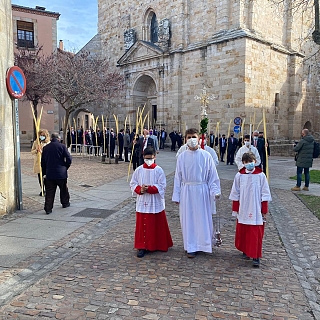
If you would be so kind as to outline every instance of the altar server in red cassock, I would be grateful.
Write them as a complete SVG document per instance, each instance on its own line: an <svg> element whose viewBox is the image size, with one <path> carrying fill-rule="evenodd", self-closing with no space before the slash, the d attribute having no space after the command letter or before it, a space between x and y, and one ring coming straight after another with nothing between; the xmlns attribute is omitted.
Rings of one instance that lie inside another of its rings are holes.
<svg viewBox="0 0 320 320"><path fill-rule="evenodd" d="M136 224L134 246L138 250L137 257L141 258L149 251L167 251L173 244L165 213L165 200L166 178L163 169L154 163L155 157L155 150L151 147L147 147L143 153L144 163L134 171L130 184L131 190L137 194L136 207Z"/></svg>
<svg viewBox="0 0 320 320"><path fill-rule="evenodd" d="M242 157L242 161L244 166L235 176L229 199L233 201L232 207L233 215L237 216L236 232L235 239L235 245L237 249L243 252L243 257L247 259L253 258L253 267L259 267L262 254L262 244L264 233L264 229L265 217L268 211L268 202L272 200L267 178L260 168L255 166L256 159L253 153L245 153Z"/></svg>

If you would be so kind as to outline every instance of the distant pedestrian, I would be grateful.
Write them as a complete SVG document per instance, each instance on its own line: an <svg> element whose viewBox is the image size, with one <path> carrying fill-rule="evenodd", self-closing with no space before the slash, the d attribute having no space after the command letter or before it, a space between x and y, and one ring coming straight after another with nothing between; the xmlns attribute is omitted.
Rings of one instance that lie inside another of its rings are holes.
<svg viewBox="0 0 320 320"><path fill-rule="evenodd" d="M143 152L144 164L136 169L133 174L130 184L131 190L137 194L136 207L136 222L134 246L138 250L137 255L138 258L142 258L148 251L167 251L173 244L166 217L165 210L165 200L166 178L163 169L155 164L154 162L156 155L154 148L148 146Z"/></svg>
<svg viewBox="0 0 320 320"><path fill-rule="evenodd" d="M271 201L271 195L267 179L265 175L260 168L255 166L256 159L253 153L250 152L243 154L242 159L244 166L235 176L229 199L233 201L232 207L233 215L237 215L235 242L235 247L243 253L243 258L248 259L253 258L253 267L259 267L262 254L262 244L264 233L264 229L265 217L268 212L268 202Z"/></svg>
<svg viewBox="0 0 320 320"><path fill-rule="evenodd" d="M129 156L127 155L129 155L130 139L130 133L129 129L126 129L126 133L124 135L124 154L125 162L130 162L129 160Z"/></svg>
<svg viewBox="0 0 320 320"><path fill-rule="evenodd" d="M231 132L230 136L227 141L227 166L228 164L233 165L234 163L234 157L237 147L238 143L238 139L234 137L234 134L232 133Z"/></svg>
<svg viewBox="0 0 320 320"><path fill-rule="evenodd" d="M219 145L220 157L220 161L223 162L224 162L224 155L226 151L227 145L227 140L225 134L224 135L223 133L221 138L219 138Z"/></svg>
<svg viewBox="0 0 320 320"><path fill-rule="evenodd" d="M45 195L45 190L43 180L41 181L40 169L41 167L41 160L43 149L43 147L50 143L50 136L48 130L44 129L40 129L39 132L39 141L37 140L34 141L32 146L31 153L33 156L34 154L34 160L33 171L38 175L38 179L40 187L43 186L43 191ZM42 196L42 189L39 194L39 196ZM42 172L42 176L44 175Z"/></svg>
<svg viewBox="0 0 320 320"><path fill-rule="evenodd" d="M312 135L310 134L308 129L303 129L301 134L302 136L301 140L295 145L293 149L296 153L297 178L297 185L290 190L295 191L301 191L302 173L304 170L305 180L305 185L302 190L309 191L310 175L310 167L312 167L313 161L314 139Z"/></svg>
<svg viewBox="0 0 320 320"><path fill-rule="evenodd" d="M164 149L165 148L165 144L167 136L167 133L164 128L162 128L159 134L160 134L160 149Z"/></svg>
<svg viewBox="0 0 320 320"><path fill-rule="evenodd" d="M44 209L47 215L48 214L52 213L52 210L57 186L59 186L60 192L60 201L63 208L70 207L70 198L67 185L67 180L68 176L67 171L71 164L72 163L72 159L65 145L60 143L58 133L52 133L51 138L51 142L43 148L41 163L43 175L46 177L45 182L46 191Z"/></svg>
<svg viewBox="0 0 320 320"><path fill-rule="evenodd" d="M169 135L169 136L171 140L171 151L175 151L177 140L177 133L175 129L174 131L172 131Z"/></svg>

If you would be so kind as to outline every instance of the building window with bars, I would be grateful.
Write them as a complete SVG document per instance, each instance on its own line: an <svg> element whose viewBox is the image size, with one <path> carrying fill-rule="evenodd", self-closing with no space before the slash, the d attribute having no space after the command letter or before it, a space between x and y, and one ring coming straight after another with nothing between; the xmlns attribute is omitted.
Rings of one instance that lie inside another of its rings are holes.
<svg viewBox="0 0 320 320"><path fill-rule="evenodd" d="M18 47L33 48L34 48L34 24L30 22L22 21L17 21L17 43Z"/></svg>

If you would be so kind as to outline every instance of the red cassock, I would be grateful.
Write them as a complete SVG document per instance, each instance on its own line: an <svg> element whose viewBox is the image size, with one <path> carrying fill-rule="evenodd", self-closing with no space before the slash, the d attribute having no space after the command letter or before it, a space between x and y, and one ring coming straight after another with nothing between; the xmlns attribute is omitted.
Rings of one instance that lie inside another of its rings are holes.
<svg viewBox="0 0 320 320"><path fill-rule="evenodd" d="M256 259L262 257L262 247L264 232L264 225L254 225L242 224L237 221L236 226L235 243L235 247L240 251L246 254L248 257ZM266 214L268 211L268 201L261 201L261 213ZM238 201L233 201L232 206L232 211L239 212L240 202ZM256 174L261 172L260 168L256 168ZM243 168L240 172L241 173L245 172Z"/></svg>
<svg viewBox="0 0 320 320"><path fill-rule="evenodd" d="M167 220L165 210L158 213L146 213L136 212L136 227L135 232L134 247L137 249L144 249L150 251L168 251L168 248L172 247L173 244ZM159 192L156 186L149 186L147 192L151 194L155 194ZM138 194L141 194L141 186L137 186L134 191ZM144 168L151 169L156 166L155 164L148 168L144 163Z"/></svg>

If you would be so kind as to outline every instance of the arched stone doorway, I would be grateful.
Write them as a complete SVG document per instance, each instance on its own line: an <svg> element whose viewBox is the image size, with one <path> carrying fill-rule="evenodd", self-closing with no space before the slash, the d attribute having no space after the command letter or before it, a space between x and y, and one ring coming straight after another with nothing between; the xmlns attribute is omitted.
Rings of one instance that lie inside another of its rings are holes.
<svg viewBox="0 0 320 320"><path fill-rule="evenodd" d="M135 114L138 106L142 106L146 105L144 113L145 116L149 111L149 126L154 127L158 119L158 108L157 89L156 84L154 80L151 76L147 75L141 75L136 81L133 87L132 98L133 96L133 105ZM145 127L148 126L148 123L145 123Z"/></svg>

